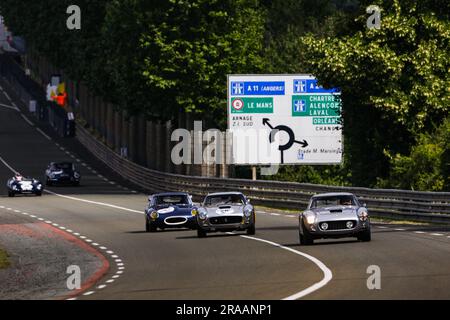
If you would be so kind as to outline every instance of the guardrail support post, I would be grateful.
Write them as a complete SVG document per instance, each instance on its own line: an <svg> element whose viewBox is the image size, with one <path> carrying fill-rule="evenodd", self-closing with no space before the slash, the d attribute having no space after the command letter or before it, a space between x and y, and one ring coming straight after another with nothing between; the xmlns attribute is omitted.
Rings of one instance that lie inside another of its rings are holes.
<svg viewBox="0 0 450 320"><path fill-rule="evenodd" d="M252 180L255 181L257 180L257 168L256 166L252 166Z"/></svg>

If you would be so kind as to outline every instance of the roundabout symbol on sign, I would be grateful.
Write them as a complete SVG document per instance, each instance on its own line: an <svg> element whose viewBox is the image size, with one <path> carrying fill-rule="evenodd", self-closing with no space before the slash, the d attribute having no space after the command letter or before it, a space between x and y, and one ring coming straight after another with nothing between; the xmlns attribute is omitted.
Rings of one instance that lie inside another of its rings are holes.
<svg viewBox="0 0 450 320"><path fill-rule="evenodd" d="M236 99L232 101L232 107L236 110L241 110L243 108L244 104L244 102L240 99Z"/></svg>
<svg viewBox="0 0 450 320"><path fill-rule="evenodd" d="M284 164L284 151L288 150L289 149L295 144L299 144L302 148L306 148L308 146L308 142L306 140L300 141L296 140L294 132L291 128L285 125L279 125L275 127L273 127L270 123L270 119L264 117L263 121L263 125L267 125L271 130L269 137L269 142L272 143L274 142L274 135L280 131L284 131L289 137L289 139L287 143L283 145L280 145L278 149L281 153L281 164Z"/></svg>

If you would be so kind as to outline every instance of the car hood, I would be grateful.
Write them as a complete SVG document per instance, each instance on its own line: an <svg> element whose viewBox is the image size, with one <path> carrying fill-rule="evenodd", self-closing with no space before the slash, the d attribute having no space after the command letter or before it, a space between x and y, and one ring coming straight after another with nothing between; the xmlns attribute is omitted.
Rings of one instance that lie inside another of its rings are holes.
<svg viewBox="0 0 450 320"><path fill-rule="evenodd" d="M354 217L357 213L358 207L356 206L332 206L328 207L323 207L311 209L310 211L314 212L318 217L324 217L332 216L341 218L345 218Z"/></svg>
<svg viewBox="0 0 450 320"><path fill-rule="evenodd" d="M233 215L243 215L244 206L242 205L220 205L222 206L209 207L203 208L207 211L208 217L226 216Z"/></svg>
<svg viewBox="0 0 450 320"><path fill-rule="evenodd" d="M172 205L174 206L162 207L156 209L160 216L176 216L181 215L179 216L191 215L192 206L183 206L181 207L176 205Z"/></svg>

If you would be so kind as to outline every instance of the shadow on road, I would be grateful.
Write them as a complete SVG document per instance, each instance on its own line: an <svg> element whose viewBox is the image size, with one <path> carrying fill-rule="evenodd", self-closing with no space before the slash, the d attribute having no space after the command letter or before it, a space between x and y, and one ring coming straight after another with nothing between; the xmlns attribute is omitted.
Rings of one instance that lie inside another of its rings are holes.
<svg viewBox="0 0 450 320"><path fill-rule="evenodd" d="M125 232L125 233L130 234L156 234L160 233L177 232L184 232L195 231L193 230L181 228L174 228L172 229L158 230L154 232L148 232L144 230L130 231Z"/></svg>
<svg viewBox="0 0 450 320"><path fill-rule="evenodd" d="M214 234L215 233L211 234L207 234L209 235L205 238L202 239L213 238L231 237L236 237L242 235L246 234L245 233L239 234L228 234L220 233ZM199 239L197 236L197 235L193 236L190 236L176 237L177 240L188 239Z"/></svg>
<svg viewBox="0 0 450 320"><path fill-rule="evenodd" d="M279 230L298 230L298 226L282 226L264 227L258 227L257 225L257 230L270 230L274 231Z"/></svg>
<svg viewBox="0 0 450 320"><path fill-rule="evenodd" d="M325 240L316 240L313 245L300 245L299 241L298 243L283 244L283 246L288 247L292 247L309 248L317 246L335 245L340 244L346 244L357 243L361 241L348 239L346 240L335 240L331 241ZM321 241L322 242L317 242L317 241Z"/></svg>

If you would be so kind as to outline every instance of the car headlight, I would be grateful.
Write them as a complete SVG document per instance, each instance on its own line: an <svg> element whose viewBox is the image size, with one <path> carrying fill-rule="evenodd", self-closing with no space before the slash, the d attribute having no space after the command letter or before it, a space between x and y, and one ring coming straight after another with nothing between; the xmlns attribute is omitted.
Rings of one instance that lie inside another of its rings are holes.
<svg viewBox="0 0 450 320"><path fill-rule="evenodd" d="M368 217L368 212L365 210L361 210L358 212L358 216L361 221L366 221Z"/></svg>
<svg viewBox="0 0 450 320"><path fill-rule="evenodd" d="M18 190L18 189L17 185L13 185L12 189L14 190Z"/></svg>
<svg viewBox="0 0 450 320"><path fill-rule="evenodd" d="M41 184L38 184L37 187L38 190L41 190L42 186Z"/></svg>
<svg viewBox="0 0 450 320"><path fill-rule="evenodd" d="M80 174L76 172L74 174L74 178L77 179L79 179L80 178Z"/></svg>
<svg viewBox="0 0 450 320"><path fill-rule="evenodd" d="M251 216L253 212L253 208L250 206L248 206L244 208L244 214L246 217L250 217Z"/></svg>
<svg viewBox="0 0 450 320"><path fill-rule="evenodd" d="M157 219L159 216L158 212L154 211L153 210L150 214L150 217L153 219Z"/></svg>
<svg viewBox="0 0 450 320"><path fill-rule="evenodd" d="M198 210L198 215L199 219L204 220L207 218L207 212L204 210Z"/></svg>
<svg viewBox="0 0 450 320"><path fill-rule="evenodd" d="M316 215L314 213L310 212L309 212L305 214L304 213L304 217L306 220L307 224L314 224L316 219Z"/></svg>

